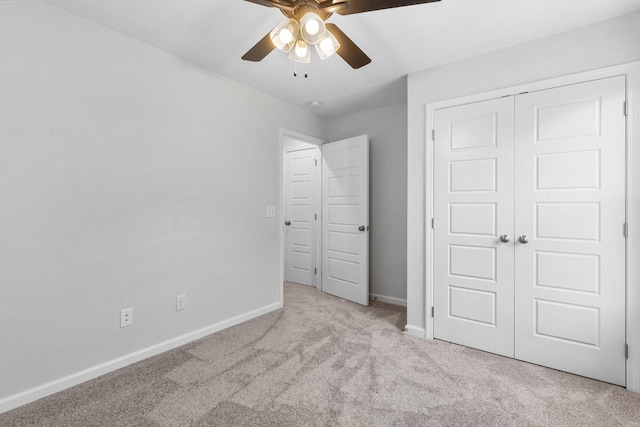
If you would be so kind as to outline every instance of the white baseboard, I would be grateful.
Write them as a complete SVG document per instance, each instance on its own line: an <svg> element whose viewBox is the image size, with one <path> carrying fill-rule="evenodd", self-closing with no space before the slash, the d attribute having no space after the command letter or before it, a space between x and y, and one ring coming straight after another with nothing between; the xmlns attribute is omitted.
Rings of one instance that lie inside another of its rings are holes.
<svg viewBox="0 0 640 427"><path fill-rule="evenodd" d="M137 362L167 351L225 329L278 309L283 307L282 302L277 302L229 319L140 350L50 382L7 397L0 400L0 414L58 392L114 371Z"/></svg>
<svg viewBox="0 0 640 427"><path fill-rule="evenodd" d="M422 338L424 339L426 336L426 330L423 328L421 328L413 326L407 324L405 327L405 334L413 337Z"/></svg>
<svg viewBox="0 0 640 427"><path fill-rule="evenodd" d="M395 305L403 306L406 307L407 305L407 300L378 294L372 293L370 293L370 299L379 301Z"/></svg>

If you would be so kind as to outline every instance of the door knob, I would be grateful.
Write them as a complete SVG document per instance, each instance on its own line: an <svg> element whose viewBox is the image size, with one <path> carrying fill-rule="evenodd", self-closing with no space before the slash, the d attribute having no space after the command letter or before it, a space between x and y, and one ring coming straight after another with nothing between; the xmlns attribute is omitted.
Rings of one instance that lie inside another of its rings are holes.
<svg viewBox="0 0 640 427"><path fill-rule="evenodd" d="M285 225L288 226L292 225L291 224L291 222L289 221L285 221Z"/></svg>
<svg viewBox="0 0 640 427"><path fill-rule="evenodd" d="M365 231L366 227L365 229L365 226L361 225L362 226L359 226L358 230L361 232Z"/></svg>
<svg viewBox="0 0 640 427"><path fill-rule="evenodd" d="M529 240L528 236L523 234L523 235L520 236L518 240L519 240L519 242L523 244L527 244L529 241Z"/></svg>
<svg viewBox="0 0 640 427"><path fill-rule="evenodd" d="M508 243L510 240L510 236L508 234L504 234L499 237L500 241L504 243Z"/></svg>

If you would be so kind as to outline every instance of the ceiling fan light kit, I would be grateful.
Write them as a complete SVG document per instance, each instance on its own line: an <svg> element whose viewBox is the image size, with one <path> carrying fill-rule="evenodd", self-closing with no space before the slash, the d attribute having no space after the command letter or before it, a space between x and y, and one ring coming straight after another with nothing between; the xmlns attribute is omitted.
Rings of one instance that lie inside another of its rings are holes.
<svg viewBox="0 0 640 427"><path fill-rule="evenodd" d="M271 31L270 37L275 47L285 53L289 53L289 58L293 61L303 63L311 63L311 50L308 45L315 45L316 49L320 58L324 60L334 54L338 49L340 45L336 38L329 32L320 16L312 12L308 12L302 18L299 23L294 19L289 19L281 23Z"/></svg>
<svg viewBox="0 0 640 427"><path fill-rule="evenodd" d="M441 0L277 0L245 0L262 6L278 8L288 19L277 26L245 54L242 59L255 62L259 62L276 48L289 55L290 60L301 63L311 63L311 51L310 46L315 46L318 55L323 61L336 53L346 61L352 68L356 69L370 63L371 59L348 37L334 24L324 23L334 12L343 15L348 15L384 9L436 2Z"/></svg>

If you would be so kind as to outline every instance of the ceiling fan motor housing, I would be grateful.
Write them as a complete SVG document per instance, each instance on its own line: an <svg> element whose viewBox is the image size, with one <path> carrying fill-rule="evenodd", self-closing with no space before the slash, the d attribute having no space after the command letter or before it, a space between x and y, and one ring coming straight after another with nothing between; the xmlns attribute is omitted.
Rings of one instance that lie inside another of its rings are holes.
<svg viewBox="0 0 640 427"><path fill-rule="evenodd" d="M299 20L306 14L310 12L315 13L324 21L330 17L334 13L325 9L327 8L322 8L319 3L314 0L297 0L293 3L291 8L284 9L280 9L283 14L288 17Z"/></svg>

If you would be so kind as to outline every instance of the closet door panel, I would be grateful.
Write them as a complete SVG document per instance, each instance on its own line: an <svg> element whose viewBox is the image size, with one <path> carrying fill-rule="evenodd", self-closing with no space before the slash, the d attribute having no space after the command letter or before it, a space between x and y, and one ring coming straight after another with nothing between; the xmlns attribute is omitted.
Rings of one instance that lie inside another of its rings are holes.
<svg viewBox="0 0 640 427"><path fill-rule="evenodd" d="M513 326L513 242L504 243L500 241L500 235L513 233L513 122L514 100L510 97L439 110L436 112L435 129L435 234L435 337L441 339L512 357L514 353Z"/></svg>
<svg viewBox="0 0 640 427"><path fill-rule="evenodd" d="M625 241L623 233L625 218L625 118L623 112L625 97L625 77L615 77L516 96L515 155L515 235L527 235L528 243L515 242L515 358L621 385L625 384Z"/></svg>

